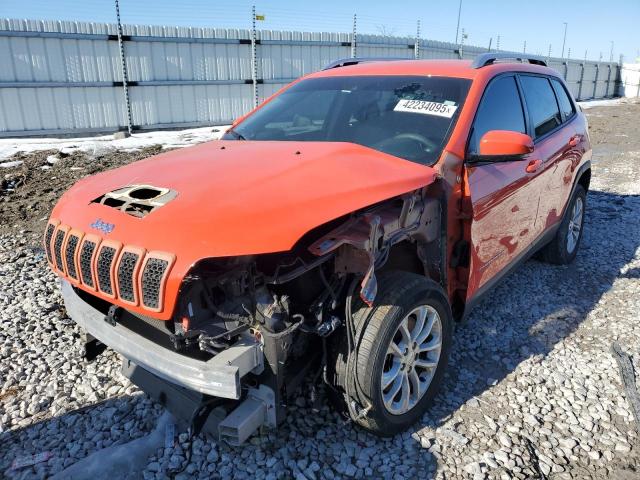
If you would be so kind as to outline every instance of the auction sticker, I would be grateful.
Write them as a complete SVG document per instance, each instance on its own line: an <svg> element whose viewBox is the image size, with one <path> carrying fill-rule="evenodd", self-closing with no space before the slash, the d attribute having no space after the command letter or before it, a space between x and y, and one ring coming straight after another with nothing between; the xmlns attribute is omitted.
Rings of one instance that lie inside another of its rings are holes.
<svg viewBox="0 0 640 480"><path fill-rule="evenodd" d="M452 117L457 109L457 105L454 105L429 101L405 99L401 99L394 108L394 111L411 112L450 118Z"/></svg>

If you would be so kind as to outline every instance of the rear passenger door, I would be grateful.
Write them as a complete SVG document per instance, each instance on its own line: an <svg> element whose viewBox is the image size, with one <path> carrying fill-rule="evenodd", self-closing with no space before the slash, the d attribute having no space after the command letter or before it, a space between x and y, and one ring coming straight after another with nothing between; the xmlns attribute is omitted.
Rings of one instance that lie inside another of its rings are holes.
<svg viewBox="0 0 640 480"><path fill-rule="evenodd" d="M520 81L531 124L531 135L534 140L535 150L542 162L540 169L543 182L538 217L538 224L541 230L545 231L560 220L568 196L572 186L573 172L579 161L577 146L581 140L577 135L572 121L576 115L576 110L561 82L555 78L538 75L520 74Z"/></svg>
<svg viewBox="0 0 640 480"><path fill-rule="evenodd" d="M477 110L468 144L466 156L468 160L466 166L467 181L473 214L471 225L471 271L467 292L469 298L502 275L507 267L526 251L536 237L539 230L536 222L542 184L539 170L529 167L541 164L535 151L519 160L470 163L470 159L479 153L479 142L484 134L492 130L507 130L528 134L528 116L521 97L516 74L507 74L493 79L486 88Z"/></svg>

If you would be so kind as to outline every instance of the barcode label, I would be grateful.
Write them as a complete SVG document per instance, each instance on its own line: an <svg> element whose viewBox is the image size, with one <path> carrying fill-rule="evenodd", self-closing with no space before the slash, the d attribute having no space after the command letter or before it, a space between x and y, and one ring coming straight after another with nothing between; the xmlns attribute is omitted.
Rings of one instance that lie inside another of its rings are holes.
<svg viewBox="0 0 640 480"><path fill-rule="evenodd" d="M450 105L442 103L428 101L403 99L399 101L397 105L394 107L394 111L398 111L416 113L438 116L447 118L451 118L457 109L457 105Z"/></svg>

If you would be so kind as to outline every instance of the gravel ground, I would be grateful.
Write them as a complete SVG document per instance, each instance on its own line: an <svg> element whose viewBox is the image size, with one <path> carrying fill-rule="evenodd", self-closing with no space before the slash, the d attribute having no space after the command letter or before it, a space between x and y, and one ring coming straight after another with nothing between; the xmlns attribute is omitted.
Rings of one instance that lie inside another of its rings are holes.
<svg viewBox="0 0 640 480"><path fill-rule="evenodd" d="M328 408L313 412L304 397L290 407L286 423L276 432L265 431L241 448L234 448L197 436L190 446L183 431L174 446L165 449L164 433L166 414L120 374L118 356L109 350L91 364L81 360L80 330L65 316L54 275L48 271L29 216L12 217L12 225L5 224L4 209L10 200L0 203L5 233L0 235L0 475L9 478L48 478L75 464L75 472L67 470L56 478L124 478L114 451L144 452L135 458L142 471L130 470L130 478L478 478L594 478L635 479L640 477L640 440L610 347L615 340L631 355L637 372L640 366L640 104L588 109L594 149L593 181L588 200L585 237L576 261L568 267L554 267L530 260L500 285L456 333L447 384L432 410L410 432L383 440L350 426ZM11 469L15 457L50 451L51 458L30 468ZM146 450L135 450L146 441Z"/></svg>

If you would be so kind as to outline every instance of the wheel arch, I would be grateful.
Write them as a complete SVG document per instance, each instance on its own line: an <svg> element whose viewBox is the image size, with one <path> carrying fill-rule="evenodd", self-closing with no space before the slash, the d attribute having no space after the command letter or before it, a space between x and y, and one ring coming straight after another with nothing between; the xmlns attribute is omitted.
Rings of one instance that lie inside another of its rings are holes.
<svg viewBox="0 0 640 480"><path fill-rule="evenodd" d="M577 184L580 184L585 190L586 193L587 191L588 193L591 179L591 169L590 164L586 164L586 168L585 168L580 172L577 180Z"/></svg>
<svg viewBox="0 0 640 480"><path fill-rule="evenodd" d="M565 204L562 208L562 218L563 220L568 211L568 206L570 202L574 195L576 189L578 185L582 186L585 190L585 193L589 191L589 189L591 178L591 164L590 159L581 165L578 169L576 174L574 178L570 193L567 199Z"/></svg>
<svg viewBox="0 0 640 480"><path fill-rule="evenodd" d="M393 270L404 271L419 274L425 274L425 266L418 253L417 247L416 243L406 240L391 246L387 260L379 270L380 273Z"/></svg>

